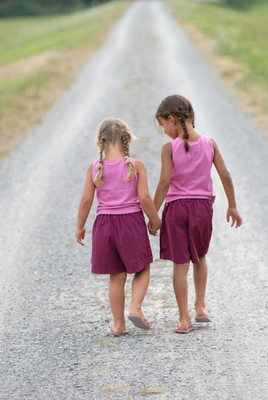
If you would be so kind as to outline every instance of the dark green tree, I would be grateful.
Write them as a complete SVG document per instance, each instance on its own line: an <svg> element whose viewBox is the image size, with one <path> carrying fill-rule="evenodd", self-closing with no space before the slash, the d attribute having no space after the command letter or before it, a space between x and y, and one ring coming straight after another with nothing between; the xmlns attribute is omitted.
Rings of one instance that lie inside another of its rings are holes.
<svg viewBox="0 0 268 400"><path fill-rule="evenodd" d="M228 5L238 8L244 8L253 7L259 4L263 3L268 0L225 0Z"/></svg>
<svg viewBox="0 0 268 400"><path fill-rule="evenodd" d="M57 13L61 13L70 12L79 9L85 8L105 1L106 0L0 0L0 17L17 16L26 16L43 15Z"/></svg>

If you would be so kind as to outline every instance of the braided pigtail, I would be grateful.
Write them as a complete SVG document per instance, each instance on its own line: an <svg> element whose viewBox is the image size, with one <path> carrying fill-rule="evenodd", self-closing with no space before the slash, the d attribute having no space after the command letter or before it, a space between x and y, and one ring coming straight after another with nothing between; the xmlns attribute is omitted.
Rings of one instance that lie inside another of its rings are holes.
<svg viewBox="0 0 268 400"><path fill-rule="evenodd" d="M125 163L128 167L128 175L126 178L127 182L128 180L129 182L136 173L135 167L133 162L129 156L129 139L128 134L123 134L121 138L121 140L123 148L123 152L125 156Z"/></svg>
<svg viewBox="0 0 268 400"><path fill-rule="evenodd" d="M186 118L187 120L187 115L185 114L180 110L179 114L178 112L178 117L181 124L182 128L184 132L183 134L184 146L186 152L189 152L189 135L185 122Z"/></svg>
<svg viewBox="0 0 268 400"><path fill-rule="evenodd" d="M97 171L98 171L93 181L96 186L99 186L103 184L103 154L105 142L104 138L99 140L100 152L100 156L98 164L96 166Z"/></svg>

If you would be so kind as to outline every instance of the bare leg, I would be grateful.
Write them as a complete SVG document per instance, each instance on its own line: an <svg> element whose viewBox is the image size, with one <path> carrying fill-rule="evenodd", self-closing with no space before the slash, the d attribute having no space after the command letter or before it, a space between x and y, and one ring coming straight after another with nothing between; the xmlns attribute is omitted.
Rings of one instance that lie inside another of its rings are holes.
<svg viewBox="0 0 268 400"><path fill-rule="evenodd" d="M142 318L145 319L145 317L142 311L141 307L146 293L149 285L150 277L150 265L147 265L144 269L137 273L135 275L132 282L132 295L130 309L129 314L134 314L138 315Z"/></svg>
<svg viewBox="0 0 268 400"><path fill-rule="evenodd" d="M206 314L205 307L205 297L207 278L207 267L206 258L204 255L202 258L201 256L199 263L195 264L194 265L194 271L193 271L195 287L196 295L195 307L197 316L201 316Z"/></svg>
<svg viewBox="0 0 268 400"><path fill-rule="evenodd" d="M117 333L121 333L125 331L125 320L124 316L125 298L125 290L124 290L127 274L125 273L120 273L116 274L110 274L109 296L110 304L114 320L113 331Z"/></svg>
<svg viewBox="0 0 268 400"><path fill-rule="evenodd" d="M188 329L192 325L191 320L188 309L188 291L187 276L189 268L189 263L185 264L174 264L173 281L174 290L178 305L179 309L180 318L179 329Z"/></svg>

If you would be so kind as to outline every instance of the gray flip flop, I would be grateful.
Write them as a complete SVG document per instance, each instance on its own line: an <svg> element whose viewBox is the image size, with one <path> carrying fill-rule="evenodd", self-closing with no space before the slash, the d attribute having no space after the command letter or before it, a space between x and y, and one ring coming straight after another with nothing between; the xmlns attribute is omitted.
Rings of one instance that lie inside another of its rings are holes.
<svg viewBox="0 0 268 400"><path fill-rule="evenodd" d="M209 319L208 315L204 315L202 316L196 316L195 319L196 322L202 322L200 323L204 322L203 323L207 322L211 322L210 317Z"/></svg>
<svg viewBox="0 0 268 400"><path fill-rule="evenodd" d="M141 329L150 329L150 325L149 322L144 321L142 318L137 315L132 314L128 316L128 319L137 327Z"/></svg>

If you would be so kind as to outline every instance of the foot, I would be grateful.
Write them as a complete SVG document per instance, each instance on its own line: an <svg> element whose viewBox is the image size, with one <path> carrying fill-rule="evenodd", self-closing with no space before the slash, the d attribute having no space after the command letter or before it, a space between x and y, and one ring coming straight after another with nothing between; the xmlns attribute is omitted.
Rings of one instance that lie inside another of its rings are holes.
<svg viewBox="0 0 268 400"><path fill-rule="evenodd" d="M209 322L211 321L205 309L205 307L201 306L197 306L195 307L196 311L196 315L195 320L198 322Z"/></svg>
<svg viewBox="0 0 268 400"><path fill-rule="evenodd" d="M182 329L178 327L176 327L174 331L176 332L174 333L186 334L190 333L193 329L194 331L194 327L192 326L191 326L187 329Z"/></svg>
<svg viewBox="0 0 268 400"><path fill-rule="evenodd" d="M184 317L180 318L179 324L177 326L175 330L180 331L190 331L192 327L192 322L190 316L188 317Z"/></svg>
<svg viewBox="0 0 268 400"><path fill-rule="evenodd" d="M126 331L124 322L123 324L114 324L109 330L110 334L118 335L119 336L125 333Z"/></svg>
<svg viewBox="0 0 268 400"><path fill-rule="evenodd" d="M121 336L127 333L125 332L127 331L117 332L119 331L114 331L113 328L110 328L108 331L108 335L114 336L119 337L117 336Z"/></svg>
<svg viewBox="0 0 268 400"><path fill-rule="evenodd" d="M141 309L135 309L131 308L129 312L128 319L136 326L143 329L150 329L150 325L148 320L144 315Z"/></svg>
<svg viewBox="0 0 268 400"><path fill-rule="evenodd" d="M140 309L131 308L129 311L129 314L127 315L134 315L138 316L143 320L146 322L148 322L148 320L145 316L142 310Z"/></svg>

